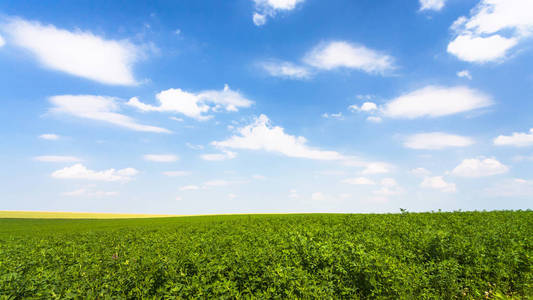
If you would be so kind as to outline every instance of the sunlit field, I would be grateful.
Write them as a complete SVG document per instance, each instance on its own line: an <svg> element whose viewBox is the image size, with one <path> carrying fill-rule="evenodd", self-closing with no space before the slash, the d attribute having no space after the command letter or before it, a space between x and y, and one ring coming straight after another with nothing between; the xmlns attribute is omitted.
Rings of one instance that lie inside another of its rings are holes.
<svg viewBox="0 0 533 300"><path fill-rule="evenodd" d="M58 299L71 298L272 298L425 299L469 299L502 298L525 299L533 294L533 211L497 211L483 212L372 214L239 215L124 219L0 219L0 299L22 298Z"/></svg>

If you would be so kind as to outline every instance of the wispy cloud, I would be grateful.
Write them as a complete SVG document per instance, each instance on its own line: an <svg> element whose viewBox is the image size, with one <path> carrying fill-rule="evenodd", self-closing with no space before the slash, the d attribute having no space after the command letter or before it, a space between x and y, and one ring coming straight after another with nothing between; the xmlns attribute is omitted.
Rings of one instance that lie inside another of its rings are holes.
<svg viewBox="0 0 533 300"><path fill-rule="evenodd" d="M132 168L118 169L120 170L110 169L102 171L97 171L91 170L81 164L75 164L75 165L58 170L53 172L51 175L53 178L62 179L75 179L82 180L105 181L111 181L109 182L118 181L126 182L133 179L133 177L139 173L136 169Z"/></svg>
<svg viewBox="0 0 533 300"><path fill-rule="evenodd" d="M38 156L34 157L34 160L42 162L59 162L63 163L70 162L77 162L81 161L81 159L73 156L68 156L50 155L47 155L43 156Z"/></svg>
<svg viewBox="0 0 533 300"><path fill-rule="evenodd" d="M141 124L132 118L123 114L117 113L120 109L115 97L88 95L60 95L48 98L53 105L49 112L57 114L64 114L74 116L80 118L88 119L123 127L131 130L148 132L165 133L170 133L170 131L164 128L148 125Z"/></svg>
<svg viewBox="0 0 533 300"><path fill-rule="evenodd" d="M72 31L57 28L53 25L43 25L38 22L25 20L20 18L14 18L2 27L12 44L25 49L34 55L43 66L106 84L115 85L133 85L137 84L133 74L132 68L134 64L143 54L140 48L126 40L109 40L87 31L76 30Z"/></svg>
<svg viewBox="0 0 533 300"><path fill-rule="evenodd" d="M405 147L413 149L426 150L436 150L453 147L464 147L472 145L474 142L471 138L457 135L440 132L432 132L428 133L424 133L416 134L408 136L404 143Z"/></svg>

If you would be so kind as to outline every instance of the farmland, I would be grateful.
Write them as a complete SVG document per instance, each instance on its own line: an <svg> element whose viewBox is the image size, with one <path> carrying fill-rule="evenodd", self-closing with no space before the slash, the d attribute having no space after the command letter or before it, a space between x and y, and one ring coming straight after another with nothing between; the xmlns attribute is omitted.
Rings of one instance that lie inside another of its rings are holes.
<svg viewBox="0 0 533 300"><path fill-rule="evenodd" d="M372 214L235 215L134 219L0 219L0 299L37 298L163 298L213 298L286 298L439 299L526 298L533 295L533 211L495 211L480 212Z"/></svg>

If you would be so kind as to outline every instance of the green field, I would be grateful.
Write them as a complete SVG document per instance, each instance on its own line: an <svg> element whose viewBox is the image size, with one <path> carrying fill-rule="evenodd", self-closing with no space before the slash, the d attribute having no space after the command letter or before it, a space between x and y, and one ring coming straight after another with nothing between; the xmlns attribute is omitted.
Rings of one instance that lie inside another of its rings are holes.
<svg viewBox="0 0 533 300"><path fill-rule="evenodd" d="M470 299L501 298L526 299L533 295L533 211L497 211L481 212L375 214L243 215L101 220L0 219L0 299L47 298L251 298L314 298L387 299Z"/></svg>

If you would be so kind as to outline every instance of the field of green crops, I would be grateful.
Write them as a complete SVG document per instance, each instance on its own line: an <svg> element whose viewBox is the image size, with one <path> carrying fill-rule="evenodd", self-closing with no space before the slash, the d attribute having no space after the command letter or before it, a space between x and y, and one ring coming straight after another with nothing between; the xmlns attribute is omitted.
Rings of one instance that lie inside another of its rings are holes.
<svg viewBox="0 0 533 300"><path fill-rule="evenodd" d="M49 298L243 298L329 298L370 299L469 299L502 298L525 299L533 296L533 211L501 211L497 212L481 212L374 214L249 215L186 217L144 219L96 220L0 219L0 299Z"/></svg>

